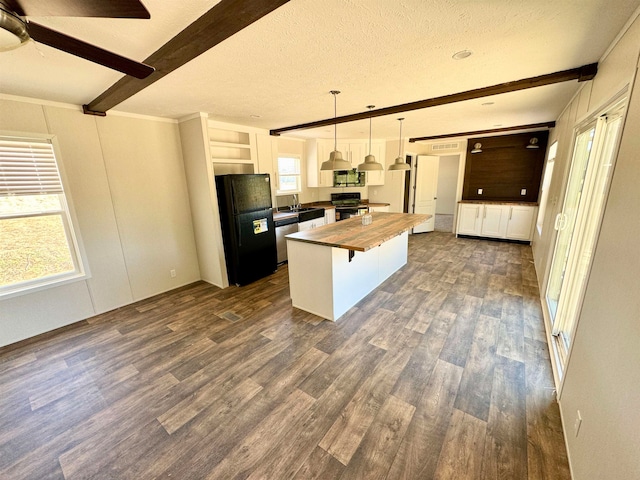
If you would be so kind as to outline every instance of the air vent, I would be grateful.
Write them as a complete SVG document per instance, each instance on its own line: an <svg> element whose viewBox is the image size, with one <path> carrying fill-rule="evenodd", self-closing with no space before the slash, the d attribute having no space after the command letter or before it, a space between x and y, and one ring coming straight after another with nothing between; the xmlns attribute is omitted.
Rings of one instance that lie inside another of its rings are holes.
<svg viewBox="0 0 640 480"><path fill-rule="evenodd" d="M459 149L459 143L444 143L440 144L433 144L431 147L432 151L452 150L456 150Z"/></svg>

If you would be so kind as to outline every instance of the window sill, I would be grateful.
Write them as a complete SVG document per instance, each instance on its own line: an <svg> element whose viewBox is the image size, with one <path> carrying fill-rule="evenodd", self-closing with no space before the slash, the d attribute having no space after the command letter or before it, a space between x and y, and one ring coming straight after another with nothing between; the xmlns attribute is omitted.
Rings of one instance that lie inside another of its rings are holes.
<svg viewBox="0 0 640 480"><path fill-rule="evenodd" d="M89 278L88 274L80 272L61 275L47 278L40 281L36 281L29 283L20 284L13 287L6 287L0 290L0 301L19 296L26 295L53 288L85 280Z"/></svg>

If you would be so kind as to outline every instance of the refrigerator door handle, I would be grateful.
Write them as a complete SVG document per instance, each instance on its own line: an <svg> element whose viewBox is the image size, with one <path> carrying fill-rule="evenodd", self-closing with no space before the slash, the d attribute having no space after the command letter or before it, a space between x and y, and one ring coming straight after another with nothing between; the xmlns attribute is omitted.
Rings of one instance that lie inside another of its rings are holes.
<svg viewBox="0 0 640 480"><path fill-rule="evenodd" d="M242 245L242 230L241 225L237 217L234 223L234 224L236 231L238 246L241 247Z"/></svg>

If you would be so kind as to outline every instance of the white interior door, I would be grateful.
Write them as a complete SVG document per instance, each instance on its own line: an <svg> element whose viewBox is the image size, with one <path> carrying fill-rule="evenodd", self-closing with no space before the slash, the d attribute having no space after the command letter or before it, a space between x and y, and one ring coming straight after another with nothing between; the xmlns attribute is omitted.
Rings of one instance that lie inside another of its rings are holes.
<svg viewBox="0 0 640 480"><path fill-rule="evenodd" d="M437 187L439 160L439 156L423 155L418 155L416 165L416 175L414 200L413 209L414 213L431 215L430 219L414 228L412 233L420 233L433 231L435 226L435 217L437 194Z"/></svg>

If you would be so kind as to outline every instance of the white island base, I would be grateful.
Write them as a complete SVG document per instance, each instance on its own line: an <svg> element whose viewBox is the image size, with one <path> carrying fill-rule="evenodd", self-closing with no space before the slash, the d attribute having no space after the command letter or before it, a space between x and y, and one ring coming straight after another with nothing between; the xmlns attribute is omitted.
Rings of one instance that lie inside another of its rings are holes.
<svg viewBox="0 0 640 480"><path fill-rule="evenodd" d="M288 263L290 293L293 307L312 313L328 320L335 321L399 269L407 263L408 243L408 233L406 231L374 248L363 252L287 239ZM353 254L350 262L349 255Z"/></svg>

